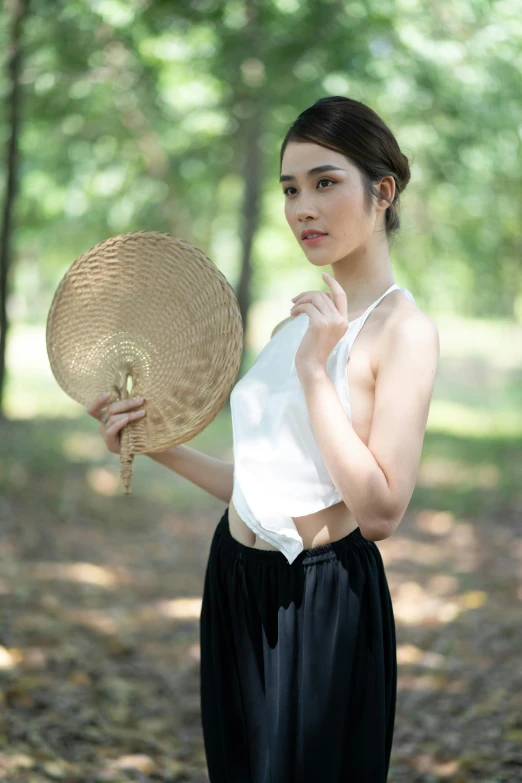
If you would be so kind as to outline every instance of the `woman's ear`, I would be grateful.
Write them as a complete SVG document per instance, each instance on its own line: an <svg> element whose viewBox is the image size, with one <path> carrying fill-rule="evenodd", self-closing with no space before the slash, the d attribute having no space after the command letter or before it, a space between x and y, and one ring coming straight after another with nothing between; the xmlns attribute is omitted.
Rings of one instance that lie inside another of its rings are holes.
<svg viewBox="0 0 522 783"><path fill-rule="evenodd" d="M381 206L387 209L393 201L396 194L396 183L394 177L387 175L382 178L378 185L378 189L380 190L381 196L383 200ZM382 199L377 199L379 201ZM389 204L387 200L389 200Z"/></svg>

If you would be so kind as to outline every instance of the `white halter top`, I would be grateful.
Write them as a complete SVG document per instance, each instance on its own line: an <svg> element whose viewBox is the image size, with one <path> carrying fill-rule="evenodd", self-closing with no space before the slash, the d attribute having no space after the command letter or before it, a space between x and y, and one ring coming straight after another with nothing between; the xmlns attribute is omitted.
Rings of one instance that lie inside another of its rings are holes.
<svg viewBox="0 0 522 783"><path fill-rule="evenodd" d="M234 479L232 500L239 515L255 534L279 549L291 564L305 547L292 518L311 514L343 500L328 473L314 435L303 390L295 368L295 355L310 322L308 314L300 313L278 330L259 354L254 364L233 388L230 399L233 433ZM414 302L414 297L409 291L395 283L367 308L360 317L350 322L347 330L327 358L326 370L337 390L344 409L351 422L351 415L347 374L347 362L351 347L370 313L389 292L400 289Z"/></svg>

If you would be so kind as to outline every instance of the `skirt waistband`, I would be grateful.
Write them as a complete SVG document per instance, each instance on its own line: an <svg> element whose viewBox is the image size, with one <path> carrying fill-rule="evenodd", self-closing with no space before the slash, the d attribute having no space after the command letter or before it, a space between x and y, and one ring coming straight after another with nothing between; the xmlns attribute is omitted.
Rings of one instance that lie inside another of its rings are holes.
<svg viewBox="0 0 522 783"><path fill-rule="evenodd" d="M290 565L284 553L279 550L258 549L244 544L236 540L230 533L228 517L228 505L216 527L216 538L223 549L228 554L249 561ZM371 545L370 541L364 538L359 527L358 527L344 537L336 541L303 550L296 558L290 566L314 563L338 558L342 554L362 544Z"/></svg>

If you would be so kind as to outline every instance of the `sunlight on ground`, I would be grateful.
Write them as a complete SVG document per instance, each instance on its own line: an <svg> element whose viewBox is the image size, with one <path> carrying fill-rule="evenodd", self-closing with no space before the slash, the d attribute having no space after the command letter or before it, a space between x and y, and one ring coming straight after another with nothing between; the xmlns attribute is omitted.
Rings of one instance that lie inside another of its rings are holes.
<svg viewBox="0 0 522 783"><path fill-rule="evenodd" d="M456 520L454 513L446 511L441 511L423 510L417 513L416 523L416 527L423 532L429 533L435 536L445 536L455 526Z"/></svg>
<svg viewBox="0 0 522 783"><path fill-rule="evenodd" d="M86 474L86 480L89 487L104 496L115 496L121 494L122 490L122 484L120 476L114 472L104 467L89 469Z"/></svg>
<svg viewBox="0 0 522 783"><path fill-rule="evenodd" d="M522 370L522 329L521 325L475 320L442 319L435 319L440 333L441 357L428 422L428 430L475 437L504 436L516 437L522 433L522 423L516 373ZM84 417L88 415L83 407L65 394L52 374L46 350L45 326L14 325L8 334L7 353L7 381L4 411L9 419L31 419L38 416ZM268 341L266 310L271 313L272 320L275 315L273 303L259 303L253 310L249 336L257 353ZM69 441L66 446L70 457L81 459L87 446L84 434L81 439ZM91 476L92 485L104 494L112 494L110 478L97 473ZM485 481L494 483L497 479L491 467L486 469ZM95 448L99 450L103 444L99 443ZM452 394L456 387L459 395Z"/></svg>
<svg viewBox="0 0 522 783"><path fill-rule="evenodd" d="M499 485L501 478L500 467L494 463L487 465L474 465L448 457L446 458L425 458L419 468L417 485L427 487L448 486L474 488L481 488L493 489Z"/></svg>
<svg viewBox="0 0 522 783"><path fill-rule="evenodd" d="M459 437L504 437L508 435L512 437L522 434L522 422L519 409L508 409L494 410L493 401L489 400L489 408L486 403L489 392L484 388L485 401L482 407L468 407L450 400L436 399L435 394L437 387L437 380L429 416L429 430L434 431L447 432ZM441 355L441 365L444 360Z"/></svg>
<svg viewBox="0 0 522 783"><path fill-rule="evenodd" d="M144 626L160 623L163 628L165 620L170 620L175 627L177 622L192 621L197 624L201 613L202 597L189 598L185 597L162 599L136 603L132 607L114 606L107 608L87 608L80 606L68 606L53 595L51 602L46 601L45 606L49 614L61 622L66 621L73 626L86 628L107 636L119 637L128 630L138 630ZM15 624L17 631L27 630L34 631L38 629L45 630L49 624L49 618L46 614L26 612L17 618ZM15 650L0 647L0 668L10 668L19 662L20 656ZM63 577L72 581L77 581L70 565L60 566L56 564ZM44 579L59 579L48 572L45 563L39 573L45 572ZM78 564L83 572L98 568L87 564Z"/></svg>
<svg viewBox="0 0 522 783"><path fill-rule="evenodd" d="M92 435L80 431L67 433L62 440L62 445L63 451L70 462L77 462L82 464L87 461L91 461L95 462L106 457L107 450L103 441L99 436L98 432Z"/></svg>
<svg viewBox="0 0 522 783"><path fill-rule="evenodd" d="M58 563L53 561L48 563L40 561L36 563L32 564L31 577L38 580L56 580L94 585L101 588L109 589L113 589L124 583L128 583L130 579L122 579L120 575L113 573L110 569L89 563L76 562L72 563Z"/></svg>

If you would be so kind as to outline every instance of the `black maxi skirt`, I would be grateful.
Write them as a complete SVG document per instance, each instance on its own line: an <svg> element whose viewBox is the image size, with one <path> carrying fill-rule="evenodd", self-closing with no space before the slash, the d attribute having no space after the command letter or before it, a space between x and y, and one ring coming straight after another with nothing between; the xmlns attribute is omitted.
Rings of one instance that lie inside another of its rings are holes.
<svg viewBox="0 0 522 783"><path fill-rule="evenodd" d="M254 549L235 540L229 531L227 507L213 535L206 570L200 624L200 697L203 735L210 783L383 783L387 780L395 718L397 674L395 625L391 599L381 555L376 543L364 538L359 527L339 541L302 551L291 565L281 551Z"/></svg>

